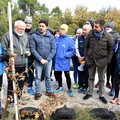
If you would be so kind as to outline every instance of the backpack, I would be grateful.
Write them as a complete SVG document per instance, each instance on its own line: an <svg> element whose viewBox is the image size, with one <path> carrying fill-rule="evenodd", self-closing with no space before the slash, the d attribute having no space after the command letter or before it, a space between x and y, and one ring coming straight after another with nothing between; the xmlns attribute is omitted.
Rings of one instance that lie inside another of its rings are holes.
<svg viewBox="0 0 120 120"><path fill-rule="evenodd" d="M4 71L4 63L2 62L0 62L0 76L3 75ZM2 47L0 42L0 58L2 55Z"/></svg>
<svg viewBox="0 0 120 120"><path fill-rule="evenodd" d="M54 112L52 114L50 120L75 120L76 118L76 114L73 108L69 108L65 106L61 108L59 108Z"/></svg>
<svg viewBox="0 0 120 120"><path fill-rule="evenodd" d="M90 109L90 113L89 111L90 115L95 116L95 117L100 119L101 120L117 120L117 118L114 112L107 110L109 109L101 108L95 108L91 110Z"/></svg>

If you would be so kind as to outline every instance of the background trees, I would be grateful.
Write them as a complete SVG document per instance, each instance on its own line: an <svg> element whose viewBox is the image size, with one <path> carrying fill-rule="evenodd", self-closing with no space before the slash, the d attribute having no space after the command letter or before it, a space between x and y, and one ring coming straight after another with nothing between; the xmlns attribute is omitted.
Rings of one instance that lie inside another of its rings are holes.
<svg viewBox="0 0 120 120"><path fill-rule="evenodd" d="M25 16L32 16L33 20L33 28L36 29L39 21L42 18L44 18L48 20L49 21L49 25L52 29L53 31L60 28L58 27L63 23L65 23L69 25L69 34L72 35L74 34L74 29L77 27L82 27L85 22L89 19L95 20L99 18L101 18L105 20L106 22L110 21L114 21L115 25L115 29L119 34L120 32L120 10L117 10L119 9L108 7L110 8L102 8L99 12L93 11L88 11L87 7L80 5L82 6L77 5L74 11L69 8L65 8L67 9L63 12L62 12L59 7L57 7L53 8L50 12L48 8L44 4L41 5L37 0L17 0L17 2L14 2L14 0L10 0L12 1L12 16L13 24L17 19L21 19L24 20ZM0 2L0 23L0 41L1 39L1 38L6 31L8 31L8 25L7 4L8 0L5 0Z"/></svg>

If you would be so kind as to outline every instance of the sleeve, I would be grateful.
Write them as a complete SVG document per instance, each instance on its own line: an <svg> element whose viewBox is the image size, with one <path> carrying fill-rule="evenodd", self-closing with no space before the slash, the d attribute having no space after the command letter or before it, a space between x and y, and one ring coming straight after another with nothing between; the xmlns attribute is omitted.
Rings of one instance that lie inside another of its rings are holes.
<svg viewBox="0 0 120 120"><path fill-rule="evenodd" d="M78 39L77 37L75 44L76 51L76 55L77 57L81 57L81 56L78 49Z"/></svg>
<svg viewBox="0 0 120 120"><path fill-rule="evenodd" d="M36 45L37 43L35 41L34 37L32 36L29 37L29 42L30 50L32 54L35 58L36 59L39 61L41 61L43 59L38 53L36 49Z"/></svg>
<svg viewBox="0 0 120 120"><path fill-rule="evenodd" d="M108 43L108 59L107 57L108 63L110 63L113 53L114 40L113 42L112 37L113 36L109 35L108 41L107 45Z"/></svg>
<svg viewBox="0 0 120 120"><path fill-rule="evenodd" d="M76 54L74 41L71 39L69 39L70 43L69 41L69 50L65 53L65 57L68 58L70 58Z"/></svg>
<svg viewBox="0 0 120 120"><path fill-rule="evenodd" d="M47 61L53 60L52 59L54 56L56 52L56 43L54 37L52 37L51 40L51 51L48 57L47 56Z"/></svg>
<svg viewBox="0 0 120 120"><path fill-rule="evenodd" d="M10 47L10 42L9 33L5 33L2 38L2 39L1 43L4 50L8 51Z"/></svg>

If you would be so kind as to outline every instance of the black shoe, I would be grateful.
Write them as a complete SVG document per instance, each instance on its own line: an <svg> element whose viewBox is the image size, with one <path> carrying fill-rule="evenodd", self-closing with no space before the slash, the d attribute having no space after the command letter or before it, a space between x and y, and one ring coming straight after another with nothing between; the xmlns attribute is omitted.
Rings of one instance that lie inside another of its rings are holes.
<svg viewBox="0 0 120 120"><path fill-rule="evenodd" d="M92 95L86 94L83 98L83 100L86 100L92 97Z"/></svg>
<svg viewBox="0 0 120 120"><path fill-rule="evenodd" d="M107 104L107 99L106 101L105 97L99 97L100 100L105 104Z"/></svg>

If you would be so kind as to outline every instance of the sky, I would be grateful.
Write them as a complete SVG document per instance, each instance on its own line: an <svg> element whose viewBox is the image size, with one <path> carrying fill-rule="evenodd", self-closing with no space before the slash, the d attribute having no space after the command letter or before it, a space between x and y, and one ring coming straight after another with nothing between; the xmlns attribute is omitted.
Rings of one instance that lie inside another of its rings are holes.
<svg viewBox="0 0 120 120"><path fill-rule="evenodd" d="M97 12L101 9L104 8L108 8L109 6L111 7L115 7L120 10L120 0L39 0L37 1L41 3L39 4L41 4L45 3L46 7L48 7L51 12L52 8L58 7L58 5L60 9L64 12L66 8L71 8L71 10L74 10L75 9L77 5L82 5L88 8L89 11L93 11L96 10Z"/></svg>

